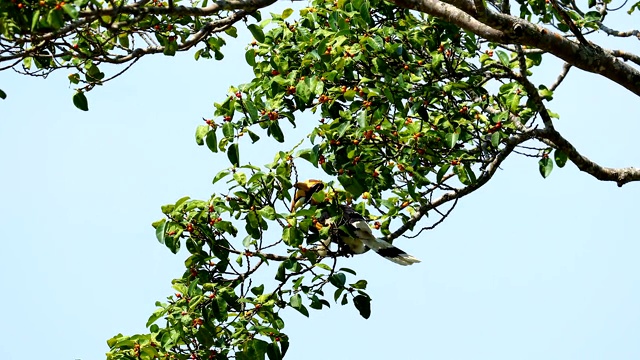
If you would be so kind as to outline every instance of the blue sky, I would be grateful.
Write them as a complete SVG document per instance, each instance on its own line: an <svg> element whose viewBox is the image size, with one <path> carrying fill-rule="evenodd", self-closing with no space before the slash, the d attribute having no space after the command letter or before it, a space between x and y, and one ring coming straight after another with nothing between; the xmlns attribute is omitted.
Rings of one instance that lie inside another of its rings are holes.
<svg viewBox="0 0 640 360"><path fill-rule="evenodd" d="M64 71L56 73L46 80L29 78L5 71L0 74L0 86L9 96L0 103L0 191L2 242L0 269L2 321L0 360L43 358L61 360L104 358L106 340L117 333L141 333L155 303L173 293L169 281L183 273L182 259L158 244L149 223L162 217L158 207L186 195L203 199L224 188L210 185L214 175L229 164L226 158L194 144L194 128L214 112L213 102L222 100L229 86L251 80L251 70L244 62L244 47L251 37L242 30L240 40L229 40L223 62L195 61L189 56L145 58L120 78L88 93L90 112L75 110ZM373 314L365 321L351 305L312 313L309 320L293 310L283 313L291 341L290 359L415 359L640 359L640 275L637 201L640 197L639 184L629 184L621 188L595 180L570 164L544 180L539 176L536 159L516 158L508 160L489 184L460 202L448 221L414 240L399 239L397 245L423 261L411 267L399 267L370 253L344 260L342 265L357 269L359 277L368 278ZM638 98L598 76L573 69L549 107L562 116L555 124L582 153L606 166L640 165L640 156L635 146L640 128L637 118ZM253 164L269 163L277 145L260 145L259 149L244 148L243 159L251 158ZM561 63L549 60L544 69L543 79L553 79Z"/></svg>

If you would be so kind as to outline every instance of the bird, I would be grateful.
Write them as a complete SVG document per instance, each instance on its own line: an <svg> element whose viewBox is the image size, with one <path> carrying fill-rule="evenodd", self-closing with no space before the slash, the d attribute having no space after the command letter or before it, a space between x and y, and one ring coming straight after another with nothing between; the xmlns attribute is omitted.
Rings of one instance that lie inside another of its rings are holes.
<svg viewBox="0 0 640 360"><path fill-rule="evenodd" d="M336 223L327 211L322 211L322 215L317 220L316 229L320 229L325 226L330 226L330 233L335 235L321 241L316 248L320 256L325 256L332 241L337 242L341 250L351 254L362 254L370 249L386 259L400 265L405 266L420 262L420 260L409 254L383 239L374 236L364 217L349 205L342 204L338 206L342 213ZM324 189L324 184L321 180L308 179L294 184L295 192L291 206L291 212L308 205L313 205L319 207L326 207L327 203L315 201L312 195Z"/></svg>

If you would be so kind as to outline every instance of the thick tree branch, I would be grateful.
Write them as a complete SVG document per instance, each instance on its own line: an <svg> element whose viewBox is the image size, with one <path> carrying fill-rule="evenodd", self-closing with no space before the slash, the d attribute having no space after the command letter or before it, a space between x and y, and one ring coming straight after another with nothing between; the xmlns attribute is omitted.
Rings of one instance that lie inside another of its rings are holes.
<svg viewBox="0 0 640 360"><path fill-rule="evenodd" d="M32 34L21 39L0 39L0 44L13 42L17 45L24 43L34 44L26 50L17 48L13 51L3 51L0 57L0 62L21 59L28 56L32 56L48 45L50 41L68 36L79 29L101 19L106 16L134 15L134 23L143 20L145 16L168 15L176 17L189 16L205 17L218 14L222 11L234 11L225 17L212 21L202 29L193 35L186 43L181 46L180 50L188 49L209 33L222 31L245 16L259 9L273 4L276 0L232 0L228 1L217 1L206 7L187 7L183 6L169 7L143 6L147 2L140 2L118 7L112 7L80 11L78 19L55 31L42 34ZM127 61L145 54L162 52L164 48L154 48L150 47L146 49L136 49L127 57ZM102 24L114 30L120 26L117 22L113 24ZM124 62L121 57L117 63ZM131 26L131 20L125 24Z"/></svg>
<svg viewBox="0 0 640 360"><path fill-rule="evenodd" d="M517 44L538 48L552 54L570 64L583 70L601 75L619 84L640 97L640 71L633 67L623 62L610 50L592 44L588 46L569 40L558 33L519 18L510 15L493 12L488 10L481 19L475 18L473 2L466 0L452 0L445 2L434 0L391 0L399 6L418 11L441 18L490 41L506 44Z"/></svg>
<svg viewBox="0 0 640 360"><path fill-rule="evenodd" d="M401 7L407 8L423 12L440 18L472 32L491 41L503 43L508 41L507 35L503 32L490 27L475 19L473 15L474 9L472 5L468 4L466 12L454 6L441 1L433 0L393 0L391 1Z"/></svg>
<svg viewBox="0 0 640 360"><path fill-rule="evenodd" d="M140 2L128 5L117 7L110 7L93 10L84 10L79 13L79 16L85 18L92 18L122 14L138 15L142 14L161 15L184 16L206 16L215 14L221 11L241 10L252 11L269 6L278 0L219 0L206 7L188 7L184 6L168 7L144 6L147 2Z"/></svg>

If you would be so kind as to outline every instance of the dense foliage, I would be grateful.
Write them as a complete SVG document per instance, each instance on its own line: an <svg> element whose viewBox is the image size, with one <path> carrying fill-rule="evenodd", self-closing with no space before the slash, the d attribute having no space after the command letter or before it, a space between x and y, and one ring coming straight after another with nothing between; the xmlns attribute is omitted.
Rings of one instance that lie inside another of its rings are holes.
<svg viewBox="0 0 640 360"><path fill-rule="evenodd" d="M635 92L636 68L608 62L612 56L640 64L636 54L599 51L584 38L596 29L618 36L638 36L638 32L620 33L603 25L608 3L594 2L587 5L597 10L582 12L575 4L550 1L519 1L518 17L510 16L510 2L442 2L438 9L430 2L361 0L315 1L298 13L288 9L263 21L257 10L273 1L202 2L200 8L147 0L137 2L80 0L74 2L28 1L0 2L1 63L32 75L45 75L58 68L75 68L69 81L80 86L72 99L78 108L88 110L86 91L109 80L100 65L131 63L149 53L173 54L196 47L195 58L222 58L223 36L236 36L234 23L250 14L260 23L247 25L255 39L244 55L255 76L249 84L237 84L216 104L215 115L196 129L196 142L229 161L229 166L218 173L212 182L227 181L228 192L202 200L184 198L162 208L165 218L154 223L158 240L176 254L181 247L188 251L185 274L172 282L177 293L161 303L147 323L150 333L131 336L119 335L109 340L109 359L191 358L196 359L281 359L290 344L280 312L291 307L306 316L333 303L352 304L365 319L372 313L366 280L358 279L342 253L330 252L323 258L312 247L328 235L329 229L316 227L320 209L312 206L290 213L292 183L305 179L301 164L310 164L334 180L315 198L328 204L331 215L339 216L339 205L347 203L371 220L371 225L391 242L400 237L415 237L444 220L460 199L486 184L509 155L522 154L535 160L543 178L569 161L596 178L622 184L640 179L637 168L613 169L600 166L579 153L554 127L553 119L559 117L546 107L571 66L583 67L584 56L592 56L594 70ZM316 121L305 139L286 151L275 151L273 163L255 167L247 153L268 137L282 144L289 135L285 124L300 125L301 114ZM557 82L547 86L533 82L530 77L548 52L568 61ZM560 35L536 28L532 21L553 25ZM574 45L585 51L569 61L563 57ZM473 14L472 20L462 24L457 11ZM615 80L626 70L626 80Z"/></svg>
<svg viewBox="0 0 640 360"><path fill-rule="evenodd" d="M330 306L325 285L330 284L333 299L344 304L351 300L365 318L370 314L369 296L365 292L366 280L352 281L353 270L341 268L335 252L323 260L307 247L327 234L311 232L317 212L314 207L290 215L287 210L292 182L298 180L296 164L306 160L340 182L321 195L336 204L353 201L354 207L376 221L373 225L391 241L414 227L416 221L430 210L446 215L436 209L478 188L490 178L499 164L515 147L535 137L533 129L540 127L535 103L553 95L543 85L539 89L528 82L525 75L542 61L540 54L510 54L471 34L436 18L421 17L388 4L365 1L319 2L301 11L299 19L291 20L291 9L261 24L270 31L252 28L255 40L246 52L246 60L254 69L254 81L232 88L228 97L216 106L216 118L210 119L196 131L196 141L214 152L225 152L231 166L217 175L213 182L228 178L229 194L215 195L209 200L181 200L162 209L168 218L155 224L159 239L174 252L183 244L191 254L184 277L175 281L177 295L159 309L149 322L165 316L169 324L163 328L153 324L146 348L152 354L168 352L204 358L214 353L218 359L233 355L239 358L281 358L288 346L280 311L288 306L308 316L308 308L319 309ZM274 162L262 168L247 164L250 159L242 152L267 135L282 143L285 137L282 121L295 124L300 113L311 111L318 122L309 135L309 143L300 143L293 149L276 153ZM278 262L274 284L252 284L250 276L270 262ZM550 147L532 151L540 158L540 170L546 177L551 170ZM114 359L130 350L131 338L113 339ZM563 166L568 156L561 151L555 151L556 164ZM392 232L390 225L392 219L401 219L404 225ZM280 236L266 235L269 227L279 229ZM498 91L489 93L490 83Z"/></svg>

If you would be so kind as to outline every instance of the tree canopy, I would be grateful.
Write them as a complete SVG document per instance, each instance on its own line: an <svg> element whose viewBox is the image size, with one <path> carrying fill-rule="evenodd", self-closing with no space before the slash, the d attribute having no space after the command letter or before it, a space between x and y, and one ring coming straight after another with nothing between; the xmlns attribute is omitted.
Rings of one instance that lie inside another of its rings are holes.
<svg viewBox="0 0 640 360"><path fill-rule="evenodd" d="M227 181L228 192L200 200L185 198L161 208L166 217L154 223L158 240L175 253L183 246L189 253L184 274L173 282L177 293L159 306L147 323L150 333L110 338L108 359L168 357L182 359L195 358L279 359L285 355L289 341L280 312L291 307L307 317L310 309L320 310L334 302L353 303L363 318L372 315L366 282L347 267L343 254L331 252L324 258L311 249L329 230L312 231L320 211L314 206L290 213L292 183L304 179L303 164L311 164L333 180L317 197L330 203L334 211L346 202L368 218L390 243L401 237L415 237L444 221L460 199L485 185L509 156L520 155L534 158L543 178L569 161L594 178L622 185L640 179L640 170L633 168L614 169L595 163L581 153L553 125L559 115L548 109L554 93L572 67L596 73L640 96L640 58L631 52L603 47L587 39L600 31L616 37L639 38L638 30L620 31L603 25L612 10L608 2L590 1L583 10L575 2L545 1L516 2L446 1L315 1L297 14L289 9L264 19L257 11L274 1L226 1L184 5L177 1L102 2L83 0L70 3L46 1L1 2L2 32L0 61L5 67L40 77L63 67L76 70L68 79L79 86L72 99L79 109L88 110L87 91L117 76L144 55L156 53L171 55L195 48L194 57L222 59L225 38L236 36L236 22L253 18L248 27L255 39L246 49L245 58L255 73L251 83L233 85L228 95L216 103L215 116L196 129L195 141L230 162L212 181ZM284 125L300 126L301 113L311 113L318 121L294 148L275 152L273 162L264 166L253 165L247 153L267 136L281 143L289 136ZM532 77L545 56L555 56L566 62L554 84L537 84ZM109 77L103 72L103 64L128 64ZM275 277L275 281L254 280L263 275ZM632 14L640 2L623 9Z"/></svg>

